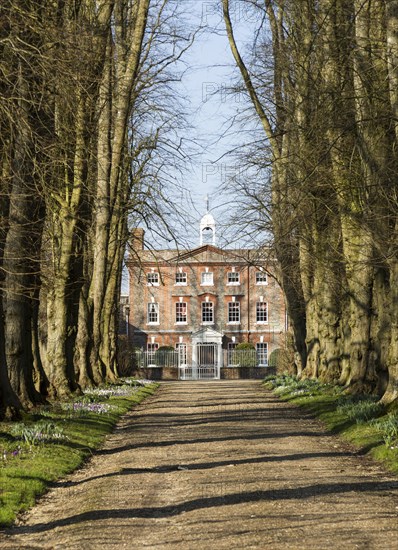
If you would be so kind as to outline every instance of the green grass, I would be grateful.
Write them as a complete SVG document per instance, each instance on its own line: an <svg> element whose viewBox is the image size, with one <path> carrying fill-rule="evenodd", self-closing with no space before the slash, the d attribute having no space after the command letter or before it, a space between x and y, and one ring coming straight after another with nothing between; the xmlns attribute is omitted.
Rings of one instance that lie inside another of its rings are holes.
<svg viewBox="0 0 398 550"><path fill-rule="evenodd" d="M134 381L128 379L129 385L107 387L106 395L88 394L83 398L66 403L57 403L51 408L38 409L33 413L24 415L23 422L16 423L0 423L0 527L6 527L12 525L18 513L26 510L34 505L38 497L42 495L52 483L81 466L103 442L106 435L110 433L121 416L156 390L157 384L135 387ZM111 395L120 391L123 395Z"/></svg>
<svg viewBox="0 0 398 550"><path fill-rule="evenodd" d="M381 404L377 400L376 396L364 395L350 395L345 393L343 388L329 384L323 384L315 380L298 380L290 375L268 376L264 381L264 385L282 399L296 404L304 408L322 421L328 430L354 445L364 454L368 454L377 460L394 473L398 473L398 411L390 412Z"/></svg>

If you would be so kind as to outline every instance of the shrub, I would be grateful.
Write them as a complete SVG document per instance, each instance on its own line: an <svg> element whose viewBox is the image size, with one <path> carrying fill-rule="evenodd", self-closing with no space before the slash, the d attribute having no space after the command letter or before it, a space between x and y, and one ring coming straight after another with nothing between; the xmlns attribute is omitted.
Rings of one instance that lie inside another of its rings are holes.
<svg viewBox="0 0 398 550"><path fill-rule="evenodd" d="M233 358L234 356L233 362L241 367L257 367L257 358L255 346L249 342L240 342L233 351Z"/></svg>
<svg viewBox="0 0 398 550"><path fill-rule="evenodd" d="M250 342L242 342L238 344L237 345L235 349L238 350L255 350L255 345Z"/></svg>
<svg viewBox="0 0 398 550"><path fill-rule="evenodd" d="M118 356L117 360L118 364L118 369L120 376L128 376L132 374L134 366L136 368L135 361L135 349L129 341L126 335L120 335L118 341Z"/></svg>
<svg viewBox="0 0 398 550"><path fill-rule="evenodd" d="M281 348L277 348L271 352L269 359L269 366L272 367L278 368L279 365L280 367L283 351Z"/></svg>

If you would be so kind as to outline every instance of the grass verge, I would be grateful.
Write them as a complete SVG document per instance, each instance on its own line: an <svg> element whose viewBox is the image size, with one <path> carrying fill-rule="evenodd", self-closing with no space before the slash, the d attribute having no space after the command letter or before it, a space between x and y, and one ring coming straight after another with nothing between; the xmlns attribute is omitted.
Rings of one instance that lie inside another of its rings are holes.
<svg viewBox="0 0 398 550"><path fill-rule="evenodd" d="M328 430L354 445L361 453L369 455L380 462L391 471L398 475L398 412L389 410L379 402L375 396L365 395L350 395L345 393L343 388L329 384L323 384L315 380L301 380L289 375L271 375L264 380L264 385L282 399L296 404L304 408L322 421Z"/></svg>
<svg viewBox="0 0 398 550"><path fill-rule="evenodd" d="M50 408L41 408L24 415L23 422L13 423L0 423L0 527L7 527L12 525L18 513L27 510L35 504L36 499L46 491L51 483L72 472L84 463L102 443L106 435L110 433L121 416L134 406L156 391L158 384L124 378L119 384L86 392L81 398L66 402L58 402Z"/></svg>

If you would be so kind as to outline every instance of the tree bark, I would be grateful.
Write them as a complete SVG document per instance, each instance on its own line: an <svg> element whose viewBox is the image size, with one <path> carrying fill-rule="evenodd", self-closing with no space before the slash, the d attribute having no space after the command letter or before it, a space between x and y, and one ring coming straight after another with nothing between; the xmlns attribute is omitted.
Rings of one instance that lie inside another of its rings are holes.
<svg viewBox="0 0 398 550"><path fill-rule="evenodd" d="M398 398L398 259L398 203L396 194L392 197L391 204L390 223L392 227L387 258L389 269L389 288L388 299L390 319L390 334L388 358L388 383L382 401L387 404L397 402ZM394 156L397 160L398 134L398 0L385 0L386 18L386 44L388 71L389 94L395 140L394 141Z"/></svg>
<svg viewBox="0 0 398 550"><path fill-rule="evenodd" d="M55 171L53 187L48 194L49 211L54 212L52 242L52 264L49 270L47 304L47 366L52 396L63 396L79 390L75 372L74 349L79 320L77 295L82 284L82 274L75 271L80 270L77 249L79 240L84 239L82 228L83 210L83 202L88 200L89 178L89 161L96 139L92 121L98 101L98 78L103 68L114 2L102 0L94 13L90 2L83 2L74 13L74 19L70 15L70 7L67 3L59 14L58 27L66 36L64 44L67 56L64 60L56 59L59 72L58 99L55 103L56 137L58 145L58 154L66 157L63 169ZM92 18L91 26L85 27L88 16ZM76 35L80 28L84 29L84 34ZM67 70L65 81L62 70ZM64 97L69 90L70 97ZM75 78L73 83L70 74Z"/></svg>
<svg viewBox="0 0 398 550"><path fill-rule="evenodd" d="M287 67L283 61L284 52L283 33L283 9L277 16L270 2L265 1L265 9L270 22L272 36L275 80L274 87L276 98L276 112L279 116L276 121L274 128L262 105L260 97L256 90L249 72L240 54L235 38L230 13L229 0L223 0L223 12L229 45L237 66L241 73L246 88L254 108L261 123L272 153L272 179L271 186L272 220L274 243L276 255L281 267L282 287L285 293L287 309L294 335L296 351L296 368L299 376L306 364L307 354L305 341L306 335L305 309L300 278L299 259L299 239L295 233L296 223L292 209L292 189L290 176L288 168L288 161L291 151L291 144L289 130L285 124L285 114L288 106L284 101L282 90L284 86L288 86L289 79L286 73Z"/></svg>
<svg viewBox="0 0 398 550"><path fill-rule="evenodd" d="M3 266L4 276L4 295L5 345L6 361L11 384L24 406L28 407L43 401L34 386L33 379L32 335L32 306L31 299L34 281L34 276L39 264L39 251L37 246L42 229L42 221L38 217L41 199L34 195L35 184L33 180L34 166L34 145L32 141L35 130L35 114L30 111L32 89L28 78L33 79L31 64L25 65L25 61L20 60L18 64L18 110L19 122L16 130L15 151L12 165L8 230L5 242Z"/></svg>
<svg viewBox="0 0 398 550"><path fill-rule="evenodd" d="M124 189L129 185L126 175L123 171L124 157L127 152L127 131L133 105L132 100L134 87L137 83L138 70L142 52L142 47L150 4L150 0L137 0L133 3L131 14L134 24L129 30L125 28L123 2L117 3L115 12L116 24L114 39L118 55L117 65L114 69L118 76L118 84L114 95L112 77L113 73L111 52L113 47L109 44L108 64L105 68L100 93L100 103L98 153L98 173L95 203L95 233L93 241L93 273L90 291L90 299L92 310L93 339L91 353L91 367L96 381L101 381L106 377L113 377L112 366L103 362L101 355L103 344L105 326L109 325L109 313L114 303L113 290L107 291L107 287L112 284L109 268L113 266L120 270L122 265L117 253L119 242L109 247L110 239L116 238L118 221L113 218L117 194L125 194ZM118 215L127 215L121 207ZM114 264L115 254L120 263ZM107 298L113 302L106 303Z"/></svg>

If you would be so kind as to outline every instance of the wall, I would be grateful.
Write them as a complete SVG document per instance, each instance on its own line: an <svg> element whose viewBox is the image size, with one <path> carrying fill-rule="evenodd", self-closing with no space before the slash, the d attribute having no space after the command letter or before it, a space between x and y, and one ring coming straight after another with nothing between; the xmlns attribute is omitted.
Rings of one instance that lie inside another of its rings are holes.
<svg viewBox="0 0 398 550"><path fill-rule="evenodd" d="M262 379L270 374L275 374L277 368L273 367L260 368L252 367L254 368L243 367L239 368L230 367L226 368L221 368L221 379L226 379L230 380L237 379ZM168 367L160 367L158 368L151 368L133 369L130 375L140 379L157 380L178 380L178 368Z"/></svg>

